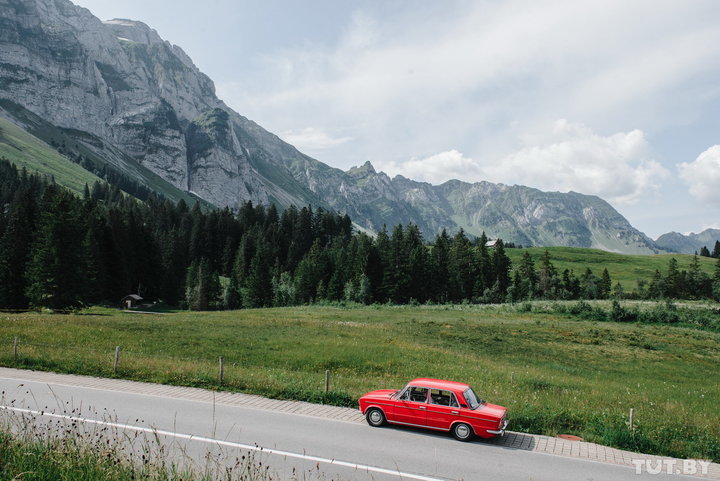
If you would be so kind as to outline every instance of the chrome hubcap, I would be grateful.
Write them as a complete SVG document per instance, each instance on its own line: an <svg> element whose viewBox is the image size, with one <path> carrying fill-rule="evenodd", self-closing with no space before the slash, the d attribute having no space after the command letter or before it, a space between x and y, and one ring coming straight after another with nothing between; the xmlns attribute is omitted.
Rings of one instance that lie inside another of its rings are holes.
<svg viewBox="0 0 720 481"><path fill-rule="evenodd" d="M370 419L374 424L378 424L382 421L382 417L379 411L375 410L373 410L370 414Z"/></svg>
<svg viewBox="0 0 720 481"><path fill-rule="evenodd" d="M469 430L467 426L463 425L458 425L456 428L456 433L458 437L462 438L466 438L469 434Z"/></svg>

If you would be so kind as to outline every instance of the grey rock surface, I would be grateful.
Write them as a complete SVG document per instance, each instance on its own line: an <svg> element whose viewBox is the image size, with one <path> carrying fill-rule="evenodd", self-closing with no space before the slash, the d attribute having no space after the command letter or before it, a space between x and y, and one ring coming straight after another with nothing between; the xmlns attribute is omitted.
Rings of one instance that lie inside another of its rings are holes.
<svg viewBox="0 0 720 481"><path fill-rule="evenodd" d="M475 236L484 231L490 236L525 245L562 245L600 248L619 252L650 253L657 249L652 241L631 226L616 210L599 198L573 193L548 193L526 187L452 181L436 186L376 171L369 162L345 172L308 157L273 134L227 107L215 94L214 83L197 68L181 48L163 40L154 29L139 21L124 19L100 21L90 11L65 0L0 0L0 99L8 99L58 127L87 132L112 147L114 158L119 151L183 191L191 192L217 206L233 208L248 200L257 203L275 202L281 207L310 204L346 213L361 227L374 231L401 223L416 223L428 239L444 228L452 232L461 228Z"/></svg>

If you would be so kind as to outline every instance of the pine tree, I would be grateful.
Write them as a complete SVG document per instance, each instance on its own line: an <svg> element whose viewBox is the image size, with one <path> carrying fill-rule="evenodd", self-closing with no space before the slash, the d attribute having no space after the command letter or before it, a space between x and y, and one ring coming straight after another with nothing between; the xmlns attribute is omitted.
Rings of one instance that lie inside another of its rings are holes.
<svg viewBox="0 0 720 481"><path fill-rule="evenodd" d="M708 250L707 246L702 246L704 247L701 247L699 255L703 257L711 257L709 249Z"/></svg>
<svg viewBox="0 0 720 481"><path fill-rule="evenodd" d="M186 285L186 296L188 307L192 310L196 310L203 311L217 308L221 290L217 273L212 268L209 258L202 258L193 262L188 270Z"/></svg>
<svg viewBox="0 0 720 481"><path fill-rule="evenodd" d="M83 259L82 242L84 235L84 228L79 201L69 193L53 186L47 190L43 200L36 238L32 245L26 274L27 282L26 292L32 306L42 306L57 309L76 307L82 304L85 285L85 276Z"/></svg>
<svg viewBox="0 0 720 481"><path fill-rule="evenodd" d="M450 247L449 258L449 298L453 301L458 302L464 299L470 300L473 296L473 292L477 278L473 272L477 264L473 257L473 249L462 228L461 228L458 233L454 236Z"/></svg>
<svg viewBox="0 0 720 481"><path fill-rule="evenodd" d="M429 294L428 277L430 274L430 269L428 252L419 229L416 225L410 224L406 230L404 245L408 253L407 264L407 271L408 279L405 297L408 301L412 299L421 302L425 302L428 298Z"/></svg>
<svg viewBox="0 0 720 481"><path fill-rule="evenodd" d="M557 271L551 261L549 251L546 249L542 257L538 274L538 287L541 292L543 297L548 298L555 298L558 285Z"/></svg>
<svg viewBox="0 0 720 481"><path fill-rule="evenodd" d="M598 284L598 298L603 299L607 299L611 292L612 285L612 281L607 268L604 268L602 275Z"/></svg>
<svg viewBox="0 0 720 481"><path fill-rule="evenodd" d="M711 281L709 277L700 267L698 256L696 254L692 260L686 275L686 293L690 298L699 299L711 297L712 291Z"/></svg>
<svg viewBox="0 0 720 481"><path fill-rule="evenodd" d="M661 299L667 295L667 287L665 278L662 275L659 270L655 270L655 271L649 285L648 290L648 296L652 299Z"/></svg>
<svg viewBox="0 0 720 481"><path fill-rule="evenodd" d="M26 295L26 282L25 273L30 254L30 247L33 237L37 215L37 204L30 189L25 188L15 192L13 201L2 236L0 238L0 308L26 308L28 304L28 299Z"/></svg>
<svg viewBox="0 0 720 481"><path fill-rule="evenodd" d="M513 263L505 253L503 240L498 239L492 255L493 270L495 281L493 285L494 297L494 302L501 302L505 297L508 288L510 284L510 271Z"/></svg>
<svg viewBox="0 0 720 481"><path fill-rule="evenodd" d="M492 285L493 267L487 245L488 240L484 230L479 238L474 258L476 263L475 272L477 277L473 289L474 297L479 298L483 295L484 291Z"/></svg>
<svg viewBox="0 0 720 481"><path fill-rule="evenodd" d="M715 243L713 251L711 256L714 258L720 258L720 240L717 240Z"/></svg>
<svg viewBox="0 0 720 481"><path fill-rule="evenodd" d="M533 259L528 251L525 251L522 256L519 264L516 270L517 274L514 279L515 289L514 295L517 297L517 300L528 299L534 299L538 279Z"/></svg>
<svg viewBox="0 0 720 481"><path fill-rule="evenodd" d="M675 258L671 258L668 264L668 270L665 279L665 296L672 298L679 298L683 287L677 261Z"/></svg>
<svg viewBox="0 0 720 481"><path fill-rule="evenodd" d="M430 287L433 291L430 294L431 298L438 302L444 303L448 301L450 297L449 286L449 261L450 239L444 228L436 237L434 245L431 251L431 278Z"/></svg>
<svg viewBox="0 0 720 481"><path fill-rule="evenodd" d="M584 299L597 299L599 295L600 288L599 290L600 279L594 274L590 268L586 268L585 272L583 274L580 279L580 296Z"/></svg>
<svg viewBox="0 0 720 481"><path fill-rule="evenodd" d="M259 240L257 246L255 254L251 261L248 275L243 297L243 305L250 308L266 307L271 305L273 296L272 283L272 278L267 257L267 248L263 240Z"/></svg>

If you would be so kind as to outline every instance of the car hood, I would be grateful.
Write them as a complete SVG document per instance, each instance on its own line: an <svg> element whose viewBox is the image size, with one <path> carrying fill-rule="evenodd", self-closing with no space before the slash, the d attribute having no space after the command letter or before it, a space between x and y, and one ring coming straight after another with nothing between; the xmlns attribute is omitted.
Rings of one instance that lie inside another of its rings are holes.
<svg viewBox="0 0 720 481"><path fill-rule="evenodd" d="M505 415L507 410L505 407L489 403L485 403L475 409L475 413L480 413L484 415L491 416L500 419Z"/></svg>
<svg viewBox="0 0 720 481"><path fill-rule="evenodd" d="M399 391L386 389L384 390L379 390L373 391L363 395L361 399L389 399L393 395Z"/></svg>

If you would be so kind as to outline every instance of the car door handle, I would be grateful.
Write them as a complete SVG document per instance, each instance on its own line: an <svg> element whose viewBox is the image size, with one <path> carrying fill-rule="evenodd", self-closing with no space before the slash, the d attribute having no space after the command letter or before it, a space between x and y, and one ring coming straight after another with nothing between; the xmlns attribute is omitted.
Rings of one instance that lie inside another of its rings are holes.
<svg viewBox="0 0 720 481"><path fill-rule="evenodd" d="M427 408L424 406L419 406L419 409L425 410Z"/></svg>
<svg viewBox="0 0 720 481"><path fill-rule="evenodd" d="M452 414L459 414L459 412L457 411L451 411Z"/></svg>

